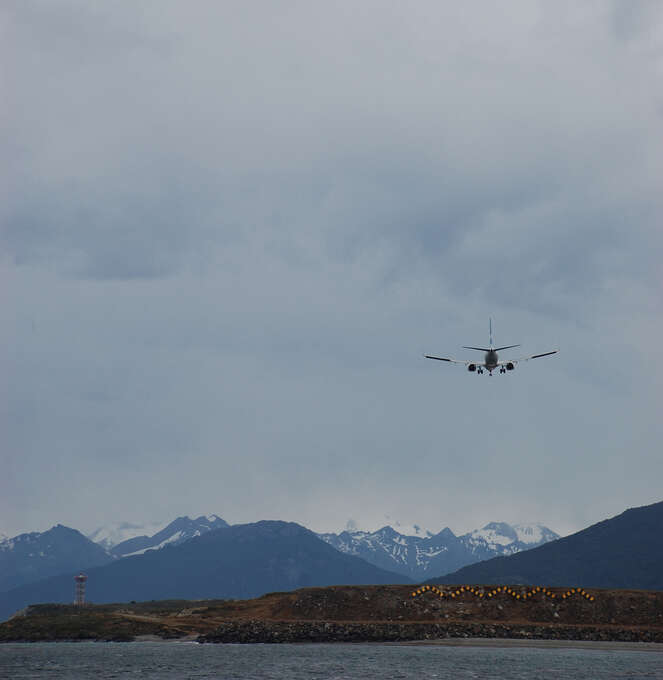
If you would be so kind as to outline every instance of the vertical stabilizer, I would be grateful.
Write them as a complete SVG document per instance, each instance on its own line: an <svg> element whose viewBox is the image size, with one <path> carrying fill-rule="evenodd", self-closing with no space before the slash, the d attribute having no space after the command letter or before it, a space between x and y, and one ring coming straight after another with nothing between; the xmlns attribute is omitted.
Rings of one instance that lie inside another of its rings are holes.
<svg viewBox="0 0 663 680"><path fill-rule="evenodd" d="M492 319L493 318L489 317L489 341L490 339L489 345L492 350L493 346L492 326Z"/></svg>

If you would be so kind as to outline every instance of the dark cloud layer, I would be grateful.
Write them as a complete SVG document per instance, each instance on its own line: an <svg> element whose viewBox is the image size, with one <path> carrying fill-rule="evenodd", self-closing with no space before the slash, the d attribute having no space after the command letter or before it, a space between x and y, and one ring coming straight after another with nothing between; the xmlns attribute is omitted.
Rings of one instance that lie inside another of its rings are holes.
<svg viewBox="0 0 663 680"><path fill-rule="evenodd" d="M88 529L106 521L216 512L232 523L268 517L297 520L318 529L340 529L350 516L375 524L386 514L438 528L468 529L490 519L540 520L567 532L630 506L658 500L661 372L650 349L661 332L661 249L662 101L656 87L663 67L663 16L657 3L511 3L509 12L481 3L360 4L286 3L119 3L96 5L73 2L7 2L1 12L3 77L1 241L2 327L3 532L43 528L58 521ZM523 352L562 346L560 357L524 365L505 379L483 379L420 359L423 351L466 355L459 345L485 342L490 314L499 343L523 342Z"/></svg>

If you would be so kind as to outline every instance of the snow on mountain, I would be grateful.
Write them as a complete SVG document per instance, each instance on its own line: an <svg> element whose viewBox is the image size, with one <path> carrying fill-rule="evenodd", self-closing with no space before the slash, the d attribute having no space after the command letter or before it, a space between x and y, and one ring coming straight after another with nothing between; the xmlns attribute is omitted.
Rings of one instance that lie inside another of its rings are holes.
<svg viewBox="0 0 663 680"><path fill-rule="evenodd" d="M376 531L356 531L357 523L345 525L355 530L346 530L338 534L329 533L317 534L320 538L342 552L358 556L375 565L417 579L429 578L449 573L467 565L501 555L508 555L531 548L559 537L556 533L539 524L522 524L514 526L500 522L494 522L459 537L447 528L436 534L423 530L417 525L403 525L399 522L394 522L399 530L391 526L385 526Z"/></svg>
<svg viewBox="0 0 663 680"><path fill-rule="evenodd" d="M182 540L184 536L184 531L178 531L163 540L158 544L154 544L148 547L131 552L122 554L122 557L126 557L138 555L142 555L149 550L158 550L170 544L176 544L183 541ZM194 535L201 535L198 533Z"/></svg>
<svg viewBox="0 0 663 680"><path fill-rule="evenodd" d="M452 532L447 528L437 534L424 537L403 535L390 526L385 526L374 532L359 531L351 532L345 531L338 535L331 533L317 535L323 540L342 552L360 557L372 564L416 579L452 570L466 564L467 551Z"/></svg>
<svg viewBox="0 0 663 680"><path fill-rule="evenodd" d="M116 557L123 557L142 554L149 550L155 550L163 548L169 545L177 545L192 538L199 536L209 531L229 527L228 523L216 515L212 514L191 519L187 516L178 518L160 530L150 536L146 535L134 536L114 545L111 551Z"/></svg>
<svg viewBox="0 0 663 680"><path fill-rule="evenodd" d="M498 551L502 548L510 545L518 541L518 536L514 529L508 524L501 522L494 522L488 524L484 527L465 534L462 538L471 546L479 545L483 547L487 546L489 549Z"/></svg>
<svg viewBox="0 0 663 680"><path fill-rule="evenodd" d="M512 525L521 543L537 545L559 538L559 535L549 529L541 524L535 523L536 524L520 525Z"/></svg>
<svg viewBox="0 0 663 680"><path fill-rule="evenodd" d="M415 536L423 538L427 538L434 535L432 532L418 524L411 524L395 520L389 515L384 515L380 523L371 528L361 527L356 520L350 519L346 522L345 531L351 534L362 532L367 534L374 533L378 531L386 526L390 527L403 536Z"/></svg>
<svg viewBox="0 0 663 680"><path fill-rule="evenodd" d="M542 544L559 538L558 534L540 524L521 524L513 526L503 522L492 522L482 528L468 533L460 537L469 550L476 555L479 560L489 559L495 556L510 555Z"/></svg>
<svg viewBox="0 0 663 680"><path fill-rule="evenodd" d="M115 546L125 541L138 536L142 536L153 535L165 527L168 523L164 521L141 524L135 524L128 522L118 522L99 528L87 535L89 539L105 548L106 550L110 550Z"/></svg>
<svg viewBox="0 0 663 680"><path fill-rule="evenodd" d="M433 533L417 524L406 524L399 521L393 521L390 525L395 531L404 536L414 536L422 538L428 538L433 536Z"/></svg>

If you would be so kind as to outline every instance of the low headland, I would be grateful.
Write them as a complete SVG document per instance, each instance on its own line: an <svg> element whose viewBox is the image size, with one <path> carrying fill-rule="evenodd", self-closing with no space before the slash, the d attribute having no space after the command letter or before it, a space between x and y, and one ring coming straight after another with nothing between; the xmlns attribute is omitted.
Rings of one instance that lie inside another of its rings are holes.
<svg viewBox="0 0 663 680"><path fill-rule="evenodd" d="M69 641L131 641L145 639L179 640L184 639L215 643L354 642L386 642L431 641L461 638L644 642L663 642L663 591L575 589L514 586L394 586L338 586L301 589L293 592L271 593L252 600L175 600L78 606L53 604L32 605L0 625L0 642Z"/></svg>

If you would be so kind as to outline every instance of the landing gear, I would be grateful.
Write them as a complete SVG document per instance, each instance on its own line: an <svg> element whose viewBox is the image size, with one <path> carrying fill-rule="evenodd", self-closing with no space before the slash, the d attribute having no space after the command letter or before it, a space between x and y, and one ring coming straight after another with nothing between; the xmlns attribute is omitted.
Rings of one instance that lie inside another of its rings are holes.
<svg viewBox="0 0 663 680"><path fill-rule="evenodd" d="M477 368L477 373L479 374L483 374L484 370L483 372L483 369L479 368L478 370Z"/></svg>
<svg viewBox="0 0 663 680"><path fill-rule="evenodd" d="M503 367L500 368L500 373L502 374L506 373L506 369Z"/></svg>

